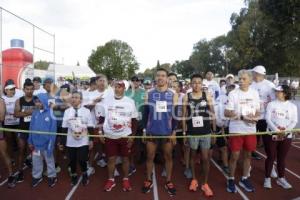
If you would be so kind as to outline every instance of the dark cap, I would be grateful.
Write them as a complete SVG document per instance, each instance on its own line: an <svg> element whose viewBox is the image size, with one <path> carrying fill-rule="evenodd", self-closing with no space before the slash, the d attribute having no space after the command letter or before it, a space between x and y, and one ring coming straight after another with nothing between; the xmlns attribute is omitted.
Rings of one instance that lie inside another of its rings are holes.
<svg viewBox="0 0 300 200"><path fill-rule="evenodd" d="M48 77L48 78L45 79L43 83L46 84L47 83L51 83L49 84L53 83L53 79Z"/></svg>
<svg viewBox="0 0 300 200"><path fill-rule="evenodd" d="M12 79L8 79L5 83L5 85L4 89L11 89L16 88L16 86L13 80Z"/></svg>

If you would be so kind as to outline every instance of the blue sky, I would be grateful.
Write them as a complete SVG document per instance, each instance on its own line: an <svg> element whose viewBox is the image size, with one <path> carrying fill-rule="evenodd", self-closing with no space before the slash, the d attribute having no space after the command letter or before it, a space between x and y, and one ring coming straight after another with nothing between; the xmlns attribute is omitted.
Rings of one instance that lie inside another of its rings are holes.
<svg viewBox="0 0 300 200"><path fill-rule="evenodd" d="M148 67L154 67L158 59L162 63L172 63L176 60L180 60L187 59L191 53L194 44L204 38L209 39L227 33L230 28L229 20L232 13L237 12L244 6L244 0L125 0L50 0L6 0L2 0L0 6L1 6L17 14L52 33L55 33L56 41L56 62L72 65L79 61L81 65L86 65L88 57L93 49L112 39L118 39L127 42L132 48L142 71ZM3 12L3 49L8 48L10 38L20 38L25 40L25 48L32 52L33 40L32 27L17 20ZM35 33L35 45L50 50L53 48L53 44L52 39L36 30ZM51 55L43 53L39 50L35 50L35 60L52 59Z"/></svg>

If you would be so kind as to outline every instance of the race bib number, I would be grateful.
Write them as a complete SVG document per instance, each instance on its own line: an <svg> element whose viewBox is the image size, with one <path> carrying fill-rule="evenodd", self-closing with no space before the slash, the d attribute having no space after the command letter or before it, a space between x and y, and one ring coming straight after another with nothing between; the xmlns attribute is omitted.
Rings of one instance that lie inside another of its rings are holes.
<svg viewBox="0 0 300 200"><path fill-rule="evenodd" d="M24 122L31 122L31 120L32 116L28 116L24 117Z"/></svg>
<svg viewBox="0 0 300 200"><path fill-rule="evenodd" d="M16 118L12 115L14 114L9 114L5 116L5 122L4 120L5 125L11 125L18 124L18 118Z"/></svg>
<svg viewBox="0 0 300 200"><path fill-rule="evenodd" d="M165 101L156 101L156 112L167 112L167 102Z"/></svg>
<svg viewBox="0 0 300 200"><path fill-rule="evenodd" d="M40 150L34 150L32 153L33 156L41 156L41 154Z"/></svg>
<svg viewBox="0 0 300 200"><path fill-rule="evenodd" d="M73 119L72 119L69 121L71 129L71 131L72 135L75 140L79 140L86 136L87 136L87 127L86 125L82 123L82 121L80 117L78 117Z"/></svg>
<svg viewBox="0 0 300 200"><path fill-rule="evenodd" d="M194 128L203 127L203 117L202 116L198 116L196 117L192 117L192 123Z"/></svg>
<svg viewBox="0 0 300 200"><path fill-rule="evenodd" d="M241 110L241 114L244 116L246 116L252 114L254 115L255 113L255 109L249 106L243 106Z"/></svg>
<svg viewBox="0 0 300 200"><path fill-rule="evenodd" d="M75 140L80 140L85 137L87 136L87 132L88 131L84 130L81 132L72 132L72 135Z"/></svg>

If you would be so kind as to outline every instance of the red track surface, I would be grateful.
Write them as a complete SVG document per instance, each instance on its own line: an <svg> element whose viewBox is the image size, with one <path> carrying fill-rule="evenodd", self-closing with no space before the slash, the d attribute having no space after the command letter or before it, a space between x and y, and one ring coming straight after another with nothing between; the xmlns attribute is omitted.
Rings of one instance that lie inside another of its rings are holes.
<svg viewBox="0 0 300 200"><path fill-rule="evenodd" d="M248 193L241 189L247 199L253 199L289 200L300 197L300 145L295 143L299 148L292 146L288 155L287 170L293 171L294 175L286 171L287 180L292 184L293 189L289 190L285 190L278 186L273 178L272 183L273 188L270 190L263 189L264 173L264 160L252 162L251 180L256 190L254 193ZM74 192L71 199L94 199L117 200L155 200L153 191L147 194L140 193L145 174L145 165L139 165L135 174L130 178L133 188L133 192L123 192L121 185L121 178L116 178L117 186L110 192L104 192L103 187L107 176L106 168L101 168L96 165L96 173L90 179L90 184L84 188L81 184ZM35 188L31 188L31 180L30 169L25 169L25 181L19 184L13 189L8 189L6 185L0 186L0 200L13 199L29 199L33 200L38 199L44 200L49 199L65 199L72 189L68 175L66 165L66 159L62 163L63 171L58 176L59 179L54 188L49 188L46 179L39 185ZM174 164L173 180L177 190L177 195L171 198L163 188L164 182L164 178L160 175L162 170L162 166L156 165L155 169L157 183L158 199L163 200L171 199L174 200L193 200L206 199L201 191L193 192L188 191L189 181L183 175L183 167L176 157ZM214 193L214 197L208 199L228 200L243 199L240 193L232 194L226 192L226 179L224 176L212 162L211 167L209 183ZM5 179L6 171L1 163L0 173L2 177L0 180L0 185ZM238 181L241 175L241 170L239 166L236 179ZM265 155L263 149L257 150ZM122 172L120 166L118 171Z"/></svg>

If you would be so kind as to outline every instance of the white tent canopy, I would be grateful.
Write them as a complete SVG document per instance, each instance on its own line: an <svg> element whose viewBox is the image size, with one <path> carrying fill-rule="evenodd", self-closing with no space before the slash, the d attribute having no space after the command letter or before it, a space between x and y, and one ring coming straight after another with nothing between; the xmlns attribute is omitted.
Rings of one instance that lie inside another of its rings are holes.
<svg viewBox="0 0 300 200"><path fill-rule="evenodd" d="M58 64L52 65L54 64L50 64L48 68L48 74L54 74L55 72L55 80L57 80L62 77L65 78L70 78L74 76L81 79L88 78L95 76L96 76L95 72L94 72L87 66L75 66Z"/></svg>

